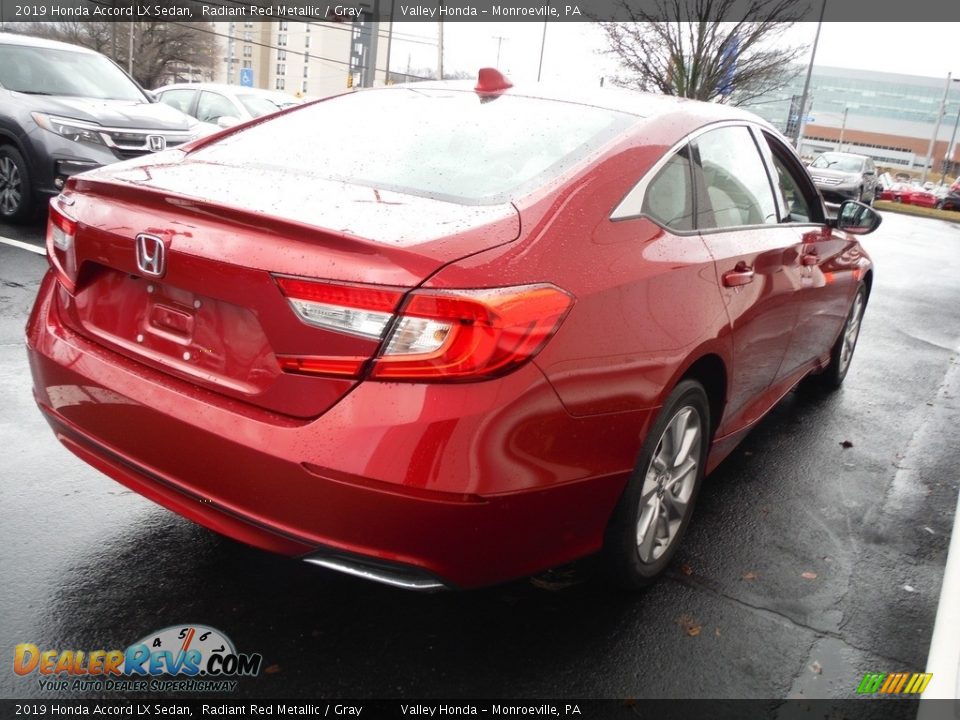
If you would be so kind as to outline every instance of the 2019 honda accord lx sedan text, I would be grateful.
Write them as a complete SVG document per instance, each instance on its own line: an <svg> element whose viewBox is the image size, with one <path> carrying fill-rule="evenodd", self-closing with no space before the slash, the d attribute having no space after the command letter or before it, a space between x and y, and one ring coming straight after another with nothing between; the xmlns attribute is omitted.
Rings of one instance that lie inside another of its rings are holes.
<svg viewBox="0 0 960 720"><path fill-rule="evenodd" d="M513 88L497 71L484 70L478 83L424 84L361 91L279 113L184 147L76 176L51 204L47 246L51 265L28 324L28 344L37 402L63 445L95 467L175 512L244 542L353 574L409 588L474 587L524 576L600 551L618 580L634 588L650 582L670 561L690 519L701 480L778 400L808 374L837 387L848 370L871 285L873 265L855 237L880 224L871 208L849 201L830 222L800 160L777 132L749 113L721 106L624 91L584 92Z"/></svg>

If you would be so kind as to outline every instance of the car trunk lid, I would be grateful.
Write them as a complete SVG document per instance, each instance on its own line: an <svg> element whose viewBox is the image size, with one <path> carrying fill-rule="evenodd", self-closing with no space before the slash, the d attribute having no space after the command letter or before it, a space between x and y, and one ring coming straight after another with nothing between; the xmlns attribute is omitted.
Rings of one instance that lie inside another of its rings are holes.
<svg viewBox="0 0 960 720"><path fill-rule="evenodd" d="M319 416L355 385L356 377L315 377L284 370L284 357L371 358L381 341L314 326L299 319L278 285L277 277L291 276L388 287L402 291L413 288L444 265L472 253L515 239L519 233L519 217L511 204L476 208L274 171L251 178L240 168L178 162L183 154L174 152L145 161L98 171L73 180L64 211L77 220L73 243L74 293L62 295L63 316L74 329L117 352L200 386L283 415L304 418ZM162 247L163 274L153 278L151 260ZM146 244L138 264L137 242Z"/></svg>

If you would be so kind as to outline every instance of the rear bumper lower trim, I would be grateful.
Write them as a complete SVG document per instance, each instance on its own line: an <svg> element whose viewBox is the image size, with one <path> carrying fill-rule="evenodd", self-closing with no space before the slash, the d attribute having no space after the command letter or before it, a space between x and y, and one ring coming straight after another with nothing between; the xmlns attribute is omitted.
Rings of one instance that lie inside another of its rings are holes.
<svg viewBox="0 0 960 720"><path fill-rule="evenodd" d="M351 556L333 551L322 550L303 557L304 561L327 569L343 573L369 581L376 582L401 589L428 592L451 589L448 583L418 568L396 564L396 565L361 556Z"/></svg>

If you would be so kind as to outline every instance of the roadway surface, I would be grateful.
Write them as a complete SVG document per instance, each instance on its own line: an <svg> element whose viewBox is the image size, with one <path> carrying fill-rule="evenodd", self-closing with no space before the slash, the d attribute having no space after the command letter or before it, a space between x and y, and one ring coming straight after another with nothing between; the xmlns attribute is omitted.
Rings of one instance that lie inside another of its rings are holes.
<svg viewBox="0 0 960 720"><path fill-rule="evenodd" d="M888 213L880 230L863 241L876 262L876 281L855 358L844 388L832 396L798 391L787 396L705 483L690 532L667 577L641 595L613 592L586 562L551 587L526 580L478 592L420 595L377 586L242 546L165 511L91 469L59 445L32 402L22 329L46 263L43 257L0 243L0 438L4 446L0 492L0 697L71 697L40 689L35 675L23 679L10 672L14 644L32 642L44 648L115 649L169 625L204 623L226 632L241 652L262 652L266 671L239 684L236 697L558 698L563 697L850 698L865 672L922 671L927 655L958 494L960 363L960 226ZM19 229L0 225L0 235L40 245L42 227Z"/></svg>

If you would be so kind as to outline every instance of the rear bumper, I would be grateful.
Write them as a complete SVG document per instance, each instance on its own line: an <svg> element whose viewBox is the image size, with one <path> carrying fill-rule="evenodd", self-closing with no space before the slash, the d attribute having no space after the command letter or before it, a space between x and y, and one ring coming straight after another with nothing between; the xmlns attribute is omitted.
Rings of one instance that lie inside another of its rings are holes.
<svg viewBox="0 0 960 720"><path fill-rule="evenodd" d="M37 401L62 444L94 467L159 504L216 531L252 545L350 572L344 565L433 586L476 587L527 575L599 550L604 530L634 461L652 411L583 418L569 417L541 373L531 364L506 377L477 386L363 383L318 419L305 422L273 415L201 390L104 349L64 327L58 318L55 279L47 274L28 326L28 349Z"/></svg>

